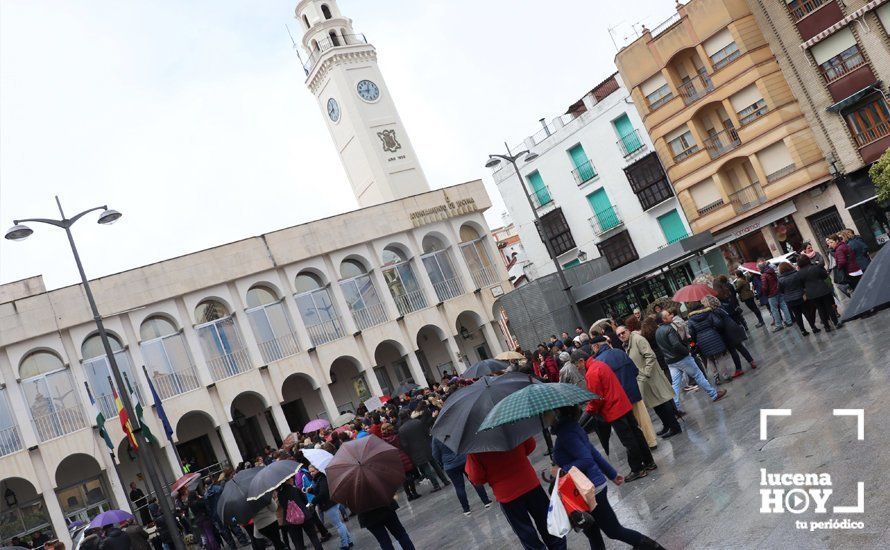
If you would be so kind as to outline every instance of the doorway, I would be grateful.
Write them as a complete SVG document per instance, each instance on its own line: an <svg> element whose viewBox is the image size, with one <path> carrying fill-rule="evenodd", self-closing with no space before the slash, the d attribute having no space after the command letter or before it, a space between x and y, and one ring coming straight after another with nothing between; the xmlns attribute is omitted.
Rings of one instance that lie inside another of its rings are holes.
<svg viewBox="0 0 890 550"><path fill-rule="evenodd" d="M818 248L823 255L829 253L825 242L825 238L844 229L843 222L835 206L832 207L806 218L815 236L817 242L812 244Z"/></svg>
<svg viewBox="0 0 890 550"><path fill-rule="evenodd" d="M290 430L292 432L300 431L310 420L306 407L302 399L296 399L281 405Z"/></svg>

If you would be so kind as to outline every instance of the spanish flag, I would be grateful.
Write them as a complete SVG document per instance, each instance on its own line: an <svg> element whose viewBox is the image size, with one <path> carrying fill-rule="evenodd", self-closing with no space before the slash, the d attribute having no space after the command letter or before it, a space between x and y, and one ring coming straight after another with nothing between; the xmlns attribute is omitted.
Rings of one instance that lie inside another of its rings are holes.
<svg viewBox="0 0 890 550"><path fill-rule="evenodd" d="M134 436L131 425L127 413L113 383L111 385L114 399L118 412L118 416L123 430L127 435L130 445L133 450L138 451L139 445Z"/></svg>

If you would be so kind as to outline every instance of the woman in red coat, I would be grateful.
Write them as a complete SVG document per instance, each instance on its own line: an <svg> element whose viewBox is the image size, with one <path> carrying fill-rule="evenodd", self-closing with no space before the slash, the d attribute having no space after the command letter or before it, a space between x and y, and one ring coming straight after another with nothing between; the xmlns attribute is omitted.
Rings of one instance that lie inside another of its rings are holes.
<svg viewBox="0 0 890 550"><path fill-rule="evenodd" d="M403 488L407 496L408 501L414 500L423 496L417 493L415 483L416 476L415 471L415 466L408 454L403 451L399 437L396 433L393 425L385 422L381 427L382 439L389 444L399 450L399 454L406 476Z"/></svg>

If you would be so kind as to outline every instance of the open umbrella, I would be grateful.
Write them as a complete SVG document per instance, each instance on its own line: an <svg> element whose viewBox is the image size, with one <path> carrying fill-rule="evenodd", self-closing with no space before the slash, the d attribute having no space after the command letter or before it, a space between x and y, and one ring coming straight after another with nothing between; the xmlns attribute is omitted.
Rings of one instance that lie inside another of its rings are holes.
<svg viewBox="0 0 890 550"><path fill-rule="evenodd" d="M265 467L249 468L237 473L225 483L217 505L217 514L226 521L234 517L236 522L243 525L247 524L262 508L271 502L271 495L266 495L257 500L247 501L250 483Z"/></svg>
<svg viewBox="0 0 890 550"><path fill-rule="evenodd" d="M698 302L706 296L715 296L717 295L713 288L704 284L700 284L694 283L680 288L674 295L672 299L677 302Z"/></svg>
<svg viewBox="0 0 890 550"><path fill-rule="evenodd" d="M393 392L393 396L397 396L408 393L411 391L420 387L418 384L410 382L404 382L397 387Z"/></svg>
<svg viewBox="0 0 890 550"><path fill-rule="evenodd" d="M739 266L740 269L749 272L759 275L761 275L760 269L756 262L745 262Z"/></svg>
<svg viewBox="0 0 890 550"><path fill-rule="evenodd" d="M540 431L540 423L536 418L478 433L479 427L487 414L496 404L507 396L531 384L542 384L538 381L522 373L507 373L497 377L482 377L471 385L461 388L448 398L439 414L431 431L432 436L440 440L454 452L465 454L475 452L498 451L506 451L514 448Z"/></svg>
<svg viewBox="0 0 890 550"><path fill-rule="evenodd" d="M493 359L486 359L476 363L461 374L460 377L467 379L473 379L506 371L510 366L505 362Z"/></svg>
<svg viewBox="0 0 890 550"><path fill-rule="evenodd" d="M248 492L247 501L255 501L270 493L296 474L299 464L292 460L278 460L262 468L258 474L251 480Z"/></svg>
<svg viewBox="0 0 890 550"><path fill-rule="evenodd" d="M523 354L515 351L510 350L500 353L494 357L495 359L503 361L520 360L525 358Z"/></svg>
<svg viewBox="0 0 890 550"><path fill-rule="evenodd" d="M330 453L322 449L303 449L302 452L305 458L317 469L323 473L325 473L328 465L334 456Z"/></svg>
<svg viewBox="0 0 890 550"><path fill-rule="evenodd" d="M347 506L351 511L358 513L389 505L397 489L404 483L405 475L397 449L376 436L371 435L361 439L344 443L326 468L331 500Z"/></svg>
<svg viewBox="0 0 890 550"><path fill-rule="evenodd" d="M199 479L201 474L195 472L185 474L178 479L174 483L170 488L171 492L171 495L176 495L181 488L187 486L191 483Z"/></svg>
<svg viewBox="0 0 890 550"><path fill-rule="evenodd" d="M889 247L885 245L875 256L864 273L843 313L841 320L846 321L856 318L870 311L887 305L890 301L890 255L887 251Z"/></svg>
<svg viewBox="0 0 890 550"><path fill-rule="evenodd" d="M355 414L347 412L339 415L331 422L331 425L337 428L341 427L352 422L355 418Z"/></svg>
<svg viewBox="0 0 890 550"><path fill-rule="evenodd" d="M129 520L135 519L133 515L122 510L113 509L99 514L90 521L89 528L99 528L111 525L116 525Z"/></svg>
<svg viewBox="0 0 890 550"><path fill-rule="evenodd" d="M509 395L495 405L487 415L479 427L480 431L492 429L507 424L539 416L547 411L562 407L580 404L600 397L573 384L559 383L529 385Z"/></svg>
<svg viewBox="0 0 890 550"><path fill-rule="evenodd" d="M325 419L321 418L317 418L308 422L304 427L302 431L306 434L314 432L321 430L330 426L330 423Z"/></svg>

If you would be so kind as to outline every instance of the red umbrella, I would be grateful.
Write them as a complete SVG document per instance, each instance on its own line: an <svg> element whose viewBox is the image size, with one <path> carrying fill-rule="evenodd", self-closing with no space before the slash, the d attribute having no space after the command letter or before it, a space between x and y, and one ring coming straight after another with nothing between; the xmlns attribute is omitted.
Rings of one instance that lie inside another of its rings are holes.
<svg viewBox="0 0 890 550"><path fill-rule="evenodd" d="M740 267L745 270L759 275L761 274L759 267L756 262L744 262Z"/></svg>
<svg viewBox="0 0 890 550"><path fill-rule="evenodd" d="M405 476L398 450L373 434L361 439L347 442L342 445L326 468L331 498L335 502L346 505L351 511L358 513L389 505L397 489L402 486Z"/></svg>
<svg viewBox="0 0 890 550"><path fill-rule="evenodd" d="M186 486L201 476L197 473L189 473L182 476L170 487L171 491L171 495L176 495L181 488Z"/></svg>
<svg viewBox="0 0 890 550"><path fill-rule="evenodd" d="M709 286L701 284L692 284L680 288L673 296L672 300L676 302L698 302L706 296L717 296L716 292Z"/></svg>

